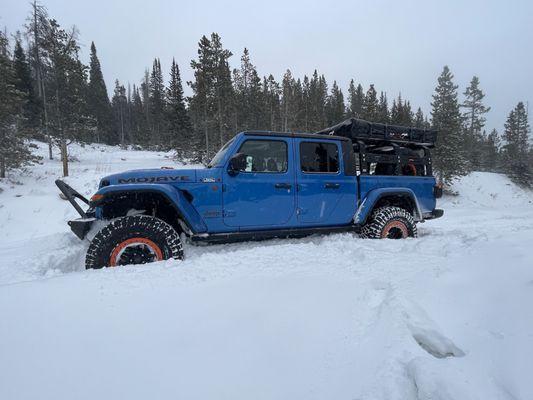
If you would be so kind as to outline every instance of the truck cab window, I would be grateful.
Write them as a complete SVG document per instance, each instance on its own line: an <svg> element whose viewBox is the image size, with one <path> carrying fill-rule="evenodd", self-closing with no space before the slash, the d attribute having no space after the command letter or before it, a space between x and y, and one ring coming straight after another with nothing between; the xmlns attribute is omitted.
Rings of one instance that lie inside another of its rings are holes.
<svg viewBox="0 0 533 400"><path fill-rule="evenodd" d="M277 173L283 173L287 171L287 145L285 141L263 140L245 140L238 152L246 155L246 167L244 172Z"/></svg>
<svg viewBox="0 0 533 400"><path fill-rule="evenodd" d="M339 173L339 157L337 145L333 143L313 142L302 142L300 145L300 163L302 172L313 173Z"/></svg>

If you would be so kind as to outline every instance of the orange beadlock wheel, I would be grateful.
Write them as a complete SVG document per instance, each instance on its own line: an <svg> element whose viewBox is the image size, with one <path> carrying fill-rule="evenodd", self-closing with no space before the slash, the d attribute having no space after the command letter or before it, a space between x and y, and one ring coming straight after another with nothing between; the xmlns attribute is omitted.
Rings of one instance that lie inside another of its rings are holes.
<svg viewBox="0 0 533 400"><path fill-rule="evenodd" d="M371 215L361 229L360 236L364 238L377 239L402 239L410 237L417 237L417 229L413 214L406 209L396 206L384 206L374 210Z"/></svg>
<svg viewBox="0 0 533 400"><path fill-rule="evenodd" d="M147 215L131 215L114 219L102 228L92 239L87 252L85 263L86 269L95 269L128 265L143 264L170 259L182 260L184 255L179 232L163 220Z"/></svg>
<svg viewBox="0 0 533 400"><path fill-rule="evenodd" d="M382 233L381 238L391 238L395 239L404 238L408 237L409 234L407 226L402 222L397 220L394 220L387 223L383 229Z"/></svg>
<svg viewBox="0 0 533 400"><path fill-rule="evenodd" d="M126 240L118 244L113 250L110 256L109 266L113 267L120 265L120 261L125 254L128 249L136 248L139 253L141 257L153 258L149 261L159 261L163 260L163 255L161 249L152 241L146 238L138 237L134 237Z"/></svg>

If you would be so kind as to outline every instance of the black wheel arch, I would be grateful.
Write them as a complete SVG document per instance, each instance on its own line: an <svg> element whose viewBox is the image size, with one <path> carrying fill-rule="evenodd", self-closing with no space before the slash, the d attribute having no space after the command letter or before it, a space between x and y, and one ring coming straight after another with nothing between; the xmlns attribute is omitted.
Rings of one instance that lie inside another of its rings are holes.
<svg viewBox="0 0 533 400"><path fill-rule="evenodd" d="M160 191L147 189L135 189L133 190L126 190L114 191L106 194L96 205L101 208L101 214L102 218L108 220L125 216L132 210L136 210L143 211L143 214L155 217L160 219L172 226L177 232L191 234L192 230L181 211L171 199L164 193ZM188 199L190 195L187 193L186 198Z"/></svg>
<svg viewBox="0 0 533 400"><path fill-rule="evenodd" d="M423 221L423 216L417 200L413 194L405 191L386 191L388 192L381 193L374 202L369 212L365 216L365 217L361 223L363 226L377 209L388 206L403 208L413 215L414 221Z"/></svg>

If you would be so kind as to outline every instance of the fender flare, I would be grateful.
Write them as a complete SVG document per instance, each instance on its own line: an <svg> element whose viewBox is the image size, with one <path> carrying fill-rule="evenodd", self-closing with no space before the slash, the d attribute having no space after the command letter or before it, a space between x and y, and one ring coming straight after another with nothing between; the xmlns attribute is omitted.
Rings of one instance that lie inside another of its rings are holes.
<svg viewBox="0 0 533 400"><path fill-rule="evenodd" d="M182 191L167 184L120 184L104 187L98 190L95 194L104 196L96 201L91 201L91 206L98 207L111 195L134 193L156 193L164 197L175 210L182 220L193 233L200 233L207 232L207 226L201 217Z"/></svg>
<svg viewBox="0 0 533 400"><path fill-rule="evenodd" d="M380 188L369 191L359 206L354 216L354 223L358 225L363 225L371 214L376 203L381 199L388 196L393 195L407 198L413 202L414 208L413 218L417 221L423 221L423 215L416 196L412 190L408 188L398 188L393 187L389 188Z"/></svg>

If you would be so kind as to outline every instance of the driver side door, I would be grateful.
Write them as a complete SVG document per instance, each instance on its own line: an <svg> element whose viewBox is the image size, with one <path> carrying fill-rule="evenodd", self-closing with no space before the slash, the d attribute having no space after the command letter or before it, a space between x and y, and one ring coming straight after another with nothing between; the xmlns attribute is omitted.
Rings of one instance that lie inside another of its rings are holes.
<svg viewBox="0 0 533 400"><path fill-rule="evenodd" d="M296 207L295 174L293 159L292 139L288 138L254 137L248 135L236 152L244 154L247 163L242 170L235 173L230 174L226 165L223 175L224 190L223 195L223 219L226 226L237 227L241 230L265 229L286 226L295 212Z"/></svg>

